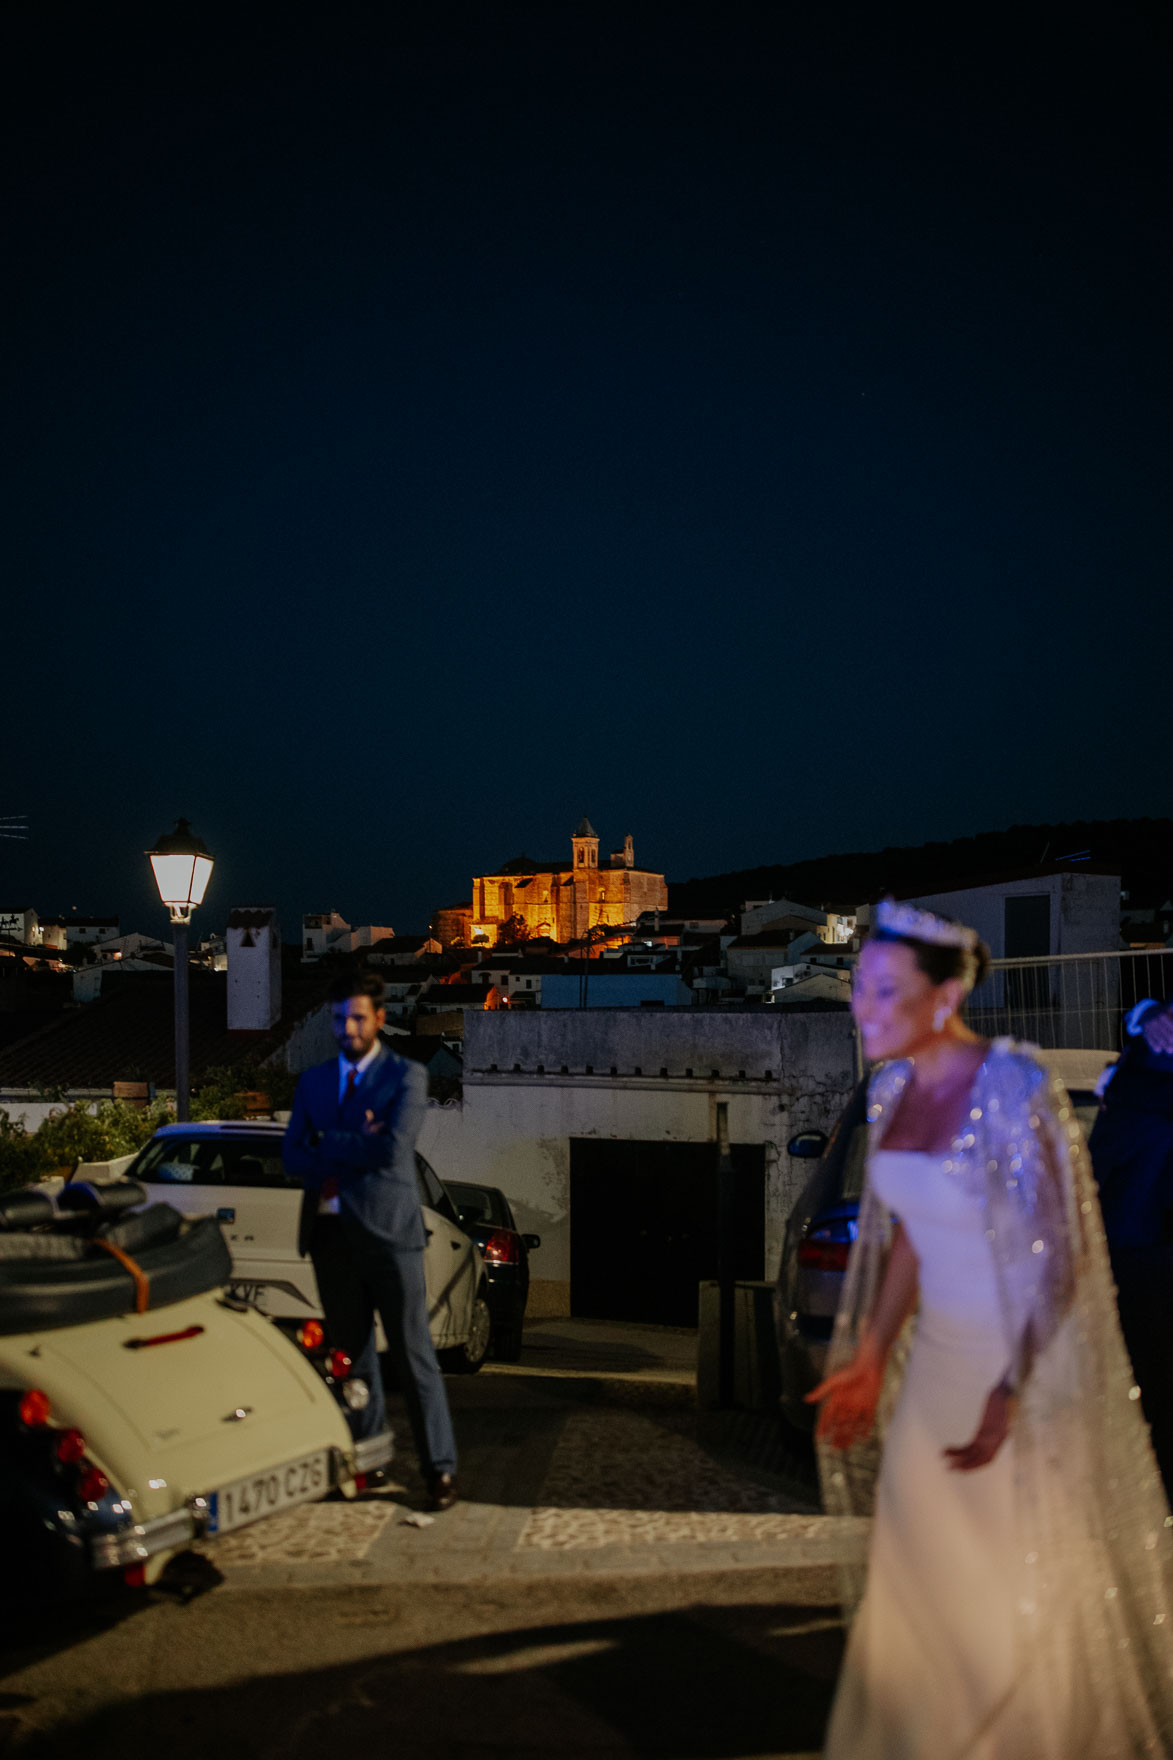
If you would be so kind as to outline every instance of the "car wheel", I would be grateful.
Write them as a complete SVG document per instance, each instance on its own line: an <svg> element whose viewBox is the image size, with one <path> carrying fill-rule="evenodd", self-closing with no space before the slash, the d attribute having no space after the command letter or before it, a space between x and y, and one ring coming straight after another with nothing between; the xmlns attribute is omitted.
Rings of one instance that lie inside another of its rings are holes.
<svg viewBox="0 0 1173 1760"><path fill-rule="evenodd" d="M453 1372L471 1374L476 1373L481 1367L487 1356L491 1333L491 1315L483 1290L477 1294L474 1301L469 1334L464 1343L443 1353L443 1366Z"/></svg>

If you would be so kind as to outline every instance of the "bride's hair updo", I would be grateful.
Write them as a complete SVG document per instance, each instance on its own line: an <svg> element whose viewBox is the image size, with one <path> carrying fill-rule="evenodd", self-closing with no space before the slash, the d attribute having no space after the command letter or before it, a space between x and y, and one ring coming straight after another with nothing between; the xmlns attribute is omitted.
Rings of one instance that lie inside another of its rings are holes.
<svg viewBox="0 0 1173 1760"><path fill-rule="evenodd" d="M951 980L961 980L968 991L984 981L990 970L990 951L974 930L960 923L912 905L885 898L877 906L871 938L878 941L899 942L911 948L918 969L936 986Z"/></svg>

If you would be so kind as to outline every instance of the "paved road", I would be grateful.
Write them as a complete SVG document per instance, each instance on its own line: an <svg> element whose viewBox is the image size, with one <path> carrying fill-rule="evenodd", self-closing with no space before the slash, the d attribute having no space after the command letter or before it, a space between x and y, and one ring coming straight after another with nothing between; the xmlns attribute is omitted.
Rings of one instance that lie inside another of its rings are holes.
<svg viewBox="0 0 1173 1760"><path fill-rule="evenodd" d="M489 1365L479 1377L449 1380L462 1454L463 1502L423 1527L412 1522L424 1499L409 1453L399 1463L397 1488L356 1502L315 1505L209 1544L176 1565L169 1591L137 1599L118 1617L73 1616L9 1628L0 1683L0 1751L7 1757L76 1754L99 1760L149 1748L173 1760L296 1759L374 1750L402 1760L487 1760L491 1757L727 1756L739 1760L816 1754L841 1648L833 1563L863 1544L860 1531L817 1515L803 1486L696 1442L692 1378L695 1334L577 1322L532 1326L521 1365Z"/></svg>

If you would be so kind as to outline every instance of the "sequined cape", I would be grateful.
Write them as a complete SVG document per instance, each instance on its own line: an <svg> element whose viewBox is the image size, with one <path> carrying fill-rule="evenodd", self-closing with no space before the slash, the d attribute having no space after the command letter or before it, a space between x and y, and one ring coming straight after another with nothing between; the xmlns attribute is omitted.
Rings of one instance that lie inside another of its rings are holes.
<svg viewBox="0 0 1173 1760"><path fill-rule="evenodd" d="M971 1088L968 1115L944 1162L985 1218L1005 1325L1007 1370L1021 1393L1013 1426L1019 1571L1012 1598L1031 1689L1014 1715L1031 1719L1028 1751L1044 1760L1129 1760L1136 1755L1173 1753L1173 1526L1122 1337L1090 1158L1067 1094L1035 1049L1003 1038L992 1043ZM829 1354L828 1372L852 1361L879 1292L894 1228L868 1177ZM873 1437L844 1451L819 1446L824 1506L833 1515L870 1515L886 1426L897 1398L915 1317L890 1354ZM876 1147L911 1076L911 1062L899 1060L876 1068L868 1088L871 1149ZM841 1571L844 1608L852 1613L864 1590L863 1566Z"/></svg>

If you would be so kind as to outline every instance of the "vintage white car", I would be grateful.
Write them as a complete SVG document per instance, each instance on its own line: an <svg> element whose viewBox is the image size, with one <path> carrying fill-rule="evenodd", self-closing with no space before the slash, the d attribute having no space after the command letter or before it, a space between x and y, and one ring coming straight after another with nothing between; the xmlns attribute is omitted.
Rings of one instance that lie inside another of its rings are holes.
<svg viewBox="0 0 1173 1760"><path fill-rule="evenodd" d="M51 1196L37 1189L0 1196L0 1484L6 1513L8 1566L28 1597L79 1592L120 1575L133 1585L155 1581L169 1557L201 1535L217 1535L337 1490L349 1496L392 1458L391 1432L356 1444L346 1415L370 1397L341 1354L324 1351L320 1327L307 1328L303 1350L253 1308L225 1293L232 1265L215 1220L188 1221L165 1203L142 1208L143 1189L121 1182L60 1195L56 1211Z"/></svg>
<svg viewBox="0 0 1173 1760"><path fill-rule="evenodd" d="M125 1176L141 1183L153 1200L164 1200L188 1216L213 1215L219 1220L232 1257L232 1289L289 1328L322 1314L312 1263L297 1250L303 1195L302 1184L285 1173L282 1158L283 1126L269 1121L210 1121L162 1126L127 1167ZM446 1369L474 1373L486 1358L492 1328L485 1268L478 1248L460 1224L454 1203L430 1165L416 1155L419 1193L427 1239L424 1262L432 1339Z"/></svg>

